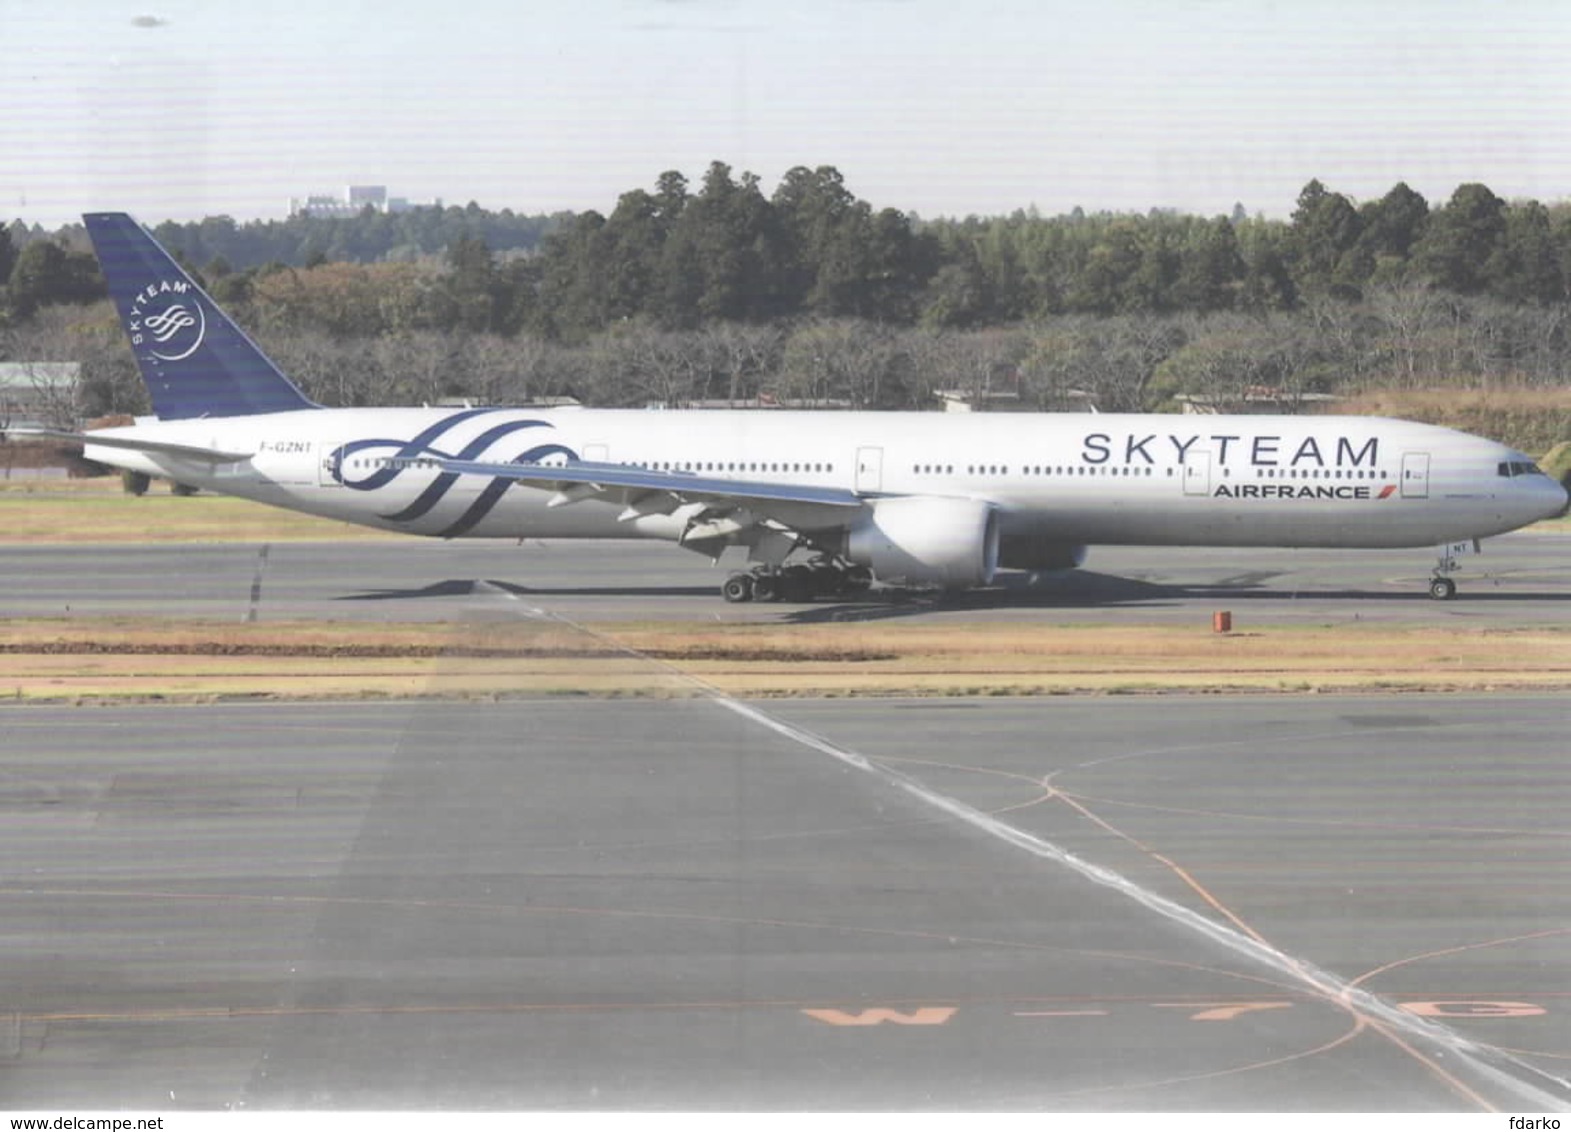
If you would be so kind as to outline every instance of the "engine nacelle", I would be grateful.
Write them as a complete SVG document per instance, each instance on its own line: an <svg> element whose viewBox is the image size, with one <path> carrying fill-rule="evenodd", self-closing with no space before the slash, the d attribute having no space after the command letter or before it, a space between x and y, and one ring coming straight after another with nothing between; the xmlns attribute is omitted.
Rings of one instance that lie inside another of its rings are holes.
<svg viewBox="0 0 1571 1132"><path fill-rule="evenodd" d="M999 563L999 516L990 504L977 500L912 497L874 500L872 513L863 523L847 532L846 557L870 568L878 580L960 587L986 585L992 580Z"/></svg>

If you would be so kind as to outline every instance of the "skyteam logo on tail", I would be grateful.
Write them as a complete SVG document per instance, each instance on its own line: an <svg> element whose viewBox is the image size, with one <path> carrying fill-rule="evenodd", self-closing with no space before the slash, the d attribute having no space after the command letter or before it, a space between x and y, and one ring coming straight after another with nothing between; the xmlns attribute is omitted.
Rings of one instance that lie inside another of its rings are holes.
<svg viewBox="0 0 1571 1132"><path fill-rule="evenodd" d="M150 285L133 295L129 328L133 348L147 346L150 354L161 361L176 362L191 356L203 343L206 328L205 315L191 284L182 280L164 280Z"/></svg>

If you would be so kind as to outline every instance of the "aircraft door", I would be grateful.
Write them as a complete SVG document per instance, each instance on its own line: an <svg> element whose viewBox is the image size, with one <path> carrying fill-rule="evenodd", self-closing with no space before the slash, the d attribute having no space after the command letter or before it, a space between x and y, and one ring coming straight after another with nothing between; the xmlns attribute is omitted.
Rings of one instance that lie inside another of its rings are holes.
<svg viewBox="0 0 1571 1132"><path fill-rule="evenodd" d="M317 446L317 482L320 487L335 487L342 486L341 480L335 475L341 460L339 454L345 445L332 442L320 442Z"/></svg>
<svg viewBox="0 0 1571 1132"><path fill-rule="evenodd" d="M882 491L882 465L883 449L879 447L865 447L857 450L856 461L855 490L860 493L876 493Z"/></svg>
<svg viewBox="0 0 1571 1132"><path fill-rule="evenodd" d="M1188 452L1183 463L1183 473L1184 495L1189 496L1209 496L1211 491L1211 453L1206 450Z"/></svg>
<svg viewBox="0 0 1571 1132"><path fill-rule="evenodd" d="M1429 478L1430 454L1425 453L1407 452L1403 454L1401 469L1401 497L1406 498L1428 498Z"/></svg>

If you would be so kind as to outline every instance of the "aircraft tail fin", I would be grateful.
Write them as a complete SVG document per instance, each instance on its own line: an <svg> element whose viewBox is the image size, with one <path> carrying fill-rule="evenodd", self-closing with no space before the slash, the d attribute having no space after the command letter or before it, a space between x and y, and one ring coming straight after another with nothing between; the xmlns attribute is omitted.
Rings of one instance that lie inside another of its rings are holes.
<svg viewBox="0 0 1571 1132"><path fill-rule="evenodd" d="M319 408L296 387L139 224L125 213L91 213L83 218L157 415L164 420L247 415Z"/></svg>

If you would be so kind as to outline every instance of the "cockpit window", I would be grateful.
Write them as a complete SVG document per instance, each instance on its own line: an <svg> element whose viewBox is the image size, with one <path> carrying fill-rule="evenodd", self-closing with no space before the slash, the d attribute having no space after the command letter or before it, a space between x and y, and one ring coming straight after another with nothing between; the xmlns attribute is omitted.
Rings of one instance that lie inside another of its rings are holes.
<svg viewBox="0 0 1571 1132"><path fill-rule="evenodd" d="M1497 465L1497 475L1503 478L1512 478L1529 475L1546 475L1532 461L1503 461Z"/></svg>

